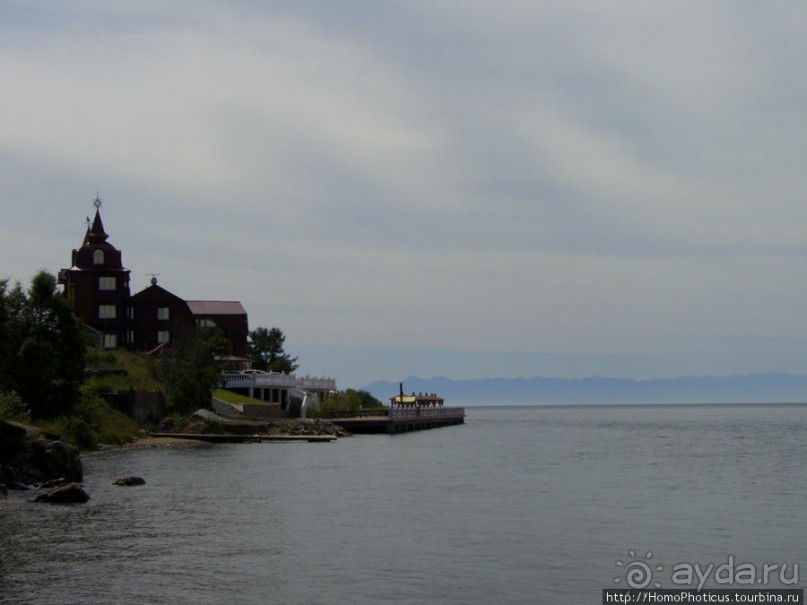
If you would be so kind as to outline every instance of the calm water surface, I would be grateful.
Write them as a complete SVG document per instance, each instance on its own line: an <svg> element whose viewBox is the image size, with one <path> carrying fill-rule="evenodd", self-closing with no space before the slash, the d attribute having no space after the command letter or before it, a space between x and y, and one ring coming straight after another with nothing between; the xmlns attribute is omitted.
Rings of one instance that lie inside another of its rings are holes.
<svg viewBox="0 0 807 605"><path fill-rule="evenodd" d="M786 580L793 579L792 565L805 559L807 483L802 439L807 425L807 406L628 406L624 407L561 407L469 408L466 425L398 436L357 436L329 444L266 444L201 446L106 452L85 456L85 487L92 497L87 505L56 507L31 504L18 497L0 503L0 601L7 603L506 603L579 604L600 602L601 588L625 585L625 566L652 553L653 580L672 589L671 568L681 562L721 565L732 555L737 563L788 563ZM131 473L146 478L146 487L113 487L112 480Z"/></svg>

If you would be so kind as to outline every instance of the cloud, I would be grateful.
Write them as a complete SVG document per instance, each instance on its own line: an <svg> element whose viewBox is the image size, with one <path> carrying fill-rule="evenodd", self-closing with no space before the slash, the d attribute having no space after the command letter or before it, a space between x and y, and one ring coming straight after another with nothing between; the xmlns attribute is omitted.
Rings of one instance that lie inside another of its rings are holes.
<svg viewBox="0 0 807 605"><path fill-rule="evenodd" d="M304 346L403 347L585 356L689 353L734 342L752 359L761 359L761 340L782 338L798 324L807 225L804 110L805 9L792 3L761 7L724 1L710 3L490 2L325 3L185 2L108 3L86 0L67 4L7 2L0 44L0 73L9 86L0 98L1 192L15 210L1 249L26 256L15 271L62 264L83 234L81 222L97 189L106 200L104 220L127 265L147 284L146 272L161 273L161 284L187 298L240 298L255 325L278 325Z"/></svg>

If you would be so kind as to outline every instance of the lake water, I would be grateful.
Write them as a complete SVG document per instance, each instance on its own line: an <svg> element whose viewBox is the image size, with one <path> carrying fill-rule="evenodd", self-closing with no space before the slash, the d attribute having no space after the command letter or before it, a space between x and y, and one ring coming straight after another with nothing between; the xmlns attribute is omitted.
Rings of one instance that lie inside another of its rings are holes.
<svg viewBox="0 0 807 605"><path fill-rule="evenodd" d="M16 496L0 504L0 601L7 603L300 603L505 603L572 604L600 603L602 588L626 587L629 565L646 564L654 581L666 588L682 587L672 573L683 566L787 565L785 577L769 583L792 588L794 569L805 558L807 483L804 447L807 407L797 406L469 407L465 425L393 436L357 436L330 443L215 445L104 452L85 456L85 487L92 497L88 504L58 507L32 504ZM137 474L148 481L144 487L115 487L114 478ZM706 585L728 588L719 577Z"/></svg>

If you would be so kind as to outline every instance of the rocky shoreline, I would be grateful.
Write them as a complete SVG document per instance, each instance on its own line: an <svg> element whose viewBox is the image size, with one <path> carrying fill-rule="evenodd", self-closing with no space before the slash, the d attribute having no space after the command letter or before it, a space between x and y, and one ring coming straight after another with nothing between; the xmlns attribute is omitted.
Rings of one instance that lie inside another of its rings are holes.
<svg viewBox="0 0 807 605"><path fill-rule="evenodd" d="M285 419L263 420L210 420L195 417L190 419L166 419L161 422L156 432L162 434L171 433L209 435L243 435L258 434L285 436L323 436L346 437L351 435L341 427L325 419Z"/></svg>
<svg viewBox="0 0 807 605"><path fill-rule="evenodd" d="M39 498L55 492L57 498L63 497L64 488L71 485L69 492L78 500L82 497L72 486L80 487L80 483L83 479L83 468L79 450L65 443L57 436L42 431L38 428L12 422L0 421L0 498L5 498L9 490L43 492L36 496L36 501L48 501L46 497Z"/></svg>
<svg viewBox="0 0 807 605"><path fill-rule="evenodd" d="M80 503L88 501L90 497L81 487L83 468L79 450L63 442L59 436L44 432L38 428L8 421L0 421L0 500L5 499L9 491L36 493L31 502ZM208 435L247 435L259 433L266 435L289 436L329 436L337 438L351 436L348 432L327 420L319 419L278 419L269 421L229 420L209 420L195 417L190 419L165 419L157 428L162 437L150 437L144 433L133 442L118 446L101 446L98 450L199 445L206 442L170 437L170 433ZM123 482L122 485L134 485L139 483Z"/></svg>

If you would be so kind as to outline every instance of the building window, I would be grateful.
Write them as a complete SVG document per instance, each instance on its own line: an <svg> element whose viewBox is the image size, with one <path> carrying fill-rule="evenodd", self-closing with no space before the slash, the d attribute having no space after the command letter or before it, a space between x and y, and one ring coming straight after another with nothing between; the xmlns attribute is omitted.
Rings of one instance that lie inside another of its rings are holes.
<svg viewBox="0 0 807 605"><path fill-rule="evenodd" d="M117 348L118 344L118 339L117 334L104 334L104 349L113 349Z"/></svg>
<svg viewBox="0 0 807 605"><path fill-rule="evenodd" d="M166 344L170 342L170 332L167 330L161 330L157 332L157 340L158 344Z"/></svg>
<svg viewBox="0 0 807 605"><path fill-rule="evenodd" d="M170 320L170 307L159 307L157 310L157 320Z"/></svg>
<svg viewBox="0 0 807 605"><path fill-rule="evenodd" d="M134 318L134 307L127 307L126 313L127 311L127 317L129 320L133 320Z"/></svg>
<svg viewBox="0 0 807 605"><path fill-rule="evenodd" d="M130 330L127 333L127 343L129 344L133 344L134 342L134 331Z"/></svg>
<svg viewBox="0 0 807 605"><path fill-rule="evenodd" d="M100 265L104 264L104 251L100 249L95 249L93 253L93 263L96 265Z"/></svg>
<svg viewBox="0 0 807 605"><path fill-rule="evenodd" d="M216 327L216 323L212 320L207 318L205 318L198 321L198 326L201 328L214 328Z"/></svg>
<svg viewBox="0 0 807 605"><path fill-rule="evenodd" d="M99 281L98 286L100 291L112 291L116 290L116 277L99 277Z"/></svg>
<svg viewBox="0 0 807 605"><path fill-rule="evenodd" d="M99 319L116 319L116 305L100 305L98 309L98 315Z"/></svg>

